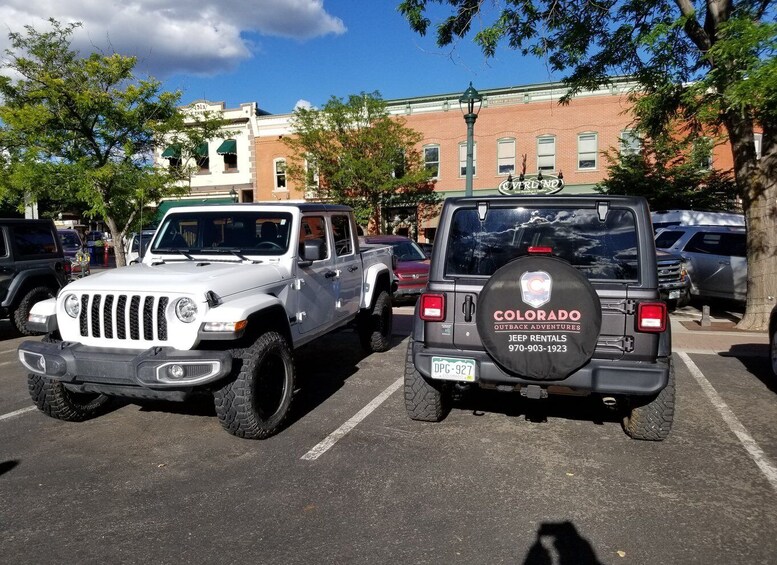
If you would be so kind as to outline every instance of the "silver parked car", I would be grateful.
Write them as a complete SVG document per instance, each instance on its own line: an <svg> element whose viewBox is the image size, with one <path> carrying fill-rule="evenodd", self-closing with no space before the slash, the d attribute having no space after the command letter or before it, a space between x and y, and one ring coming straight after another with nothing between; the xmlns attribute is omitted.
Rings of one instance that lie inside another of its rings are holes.
<svg viewBox="0 0 777 565"><path fill-rule="evenodd" d="M746 233L744 227L696 225L692 226L674 226L659 230L655 239L656 248L679 254L686 260L691 283L691 292L693 296L730 299L741 301L746 300L747 282Z"/></svg>

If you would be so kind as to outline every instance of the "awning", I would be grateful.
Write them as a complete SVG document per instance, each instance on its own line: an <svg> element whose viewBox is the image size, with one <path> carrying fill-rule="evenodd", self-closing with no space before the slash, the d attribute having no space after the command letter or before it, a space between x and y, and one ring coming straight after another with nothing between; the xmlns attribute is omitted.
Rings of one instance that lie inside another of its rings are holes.
<svg viewBox="0 0 777 565"><path fill-rule="evenodd" d="M217 150L217 154L221 155L228 154L236 154L236 139L228 139L223 141Z"/></svg>
<svg viewBox="0 0 777 565"><path fill-rule="evenodd" d="M195 152L196 156L201 157L207 157L208 155L208 144L206 143L201 143L196 147Z"/></svg>
<svg viewBox="0 0 777 565"><path fill-rule="evenodd" d="M157 209L157 220L161 220L165 213L172 208L177 207L182 207L217 204L234 204L234 200L228 196L221 196L219 197L203 197L166 199L159 202Z"/></svg>
<svg viewBox="0 0 777 565"><path fill-rule="evenodd" d="M181 147L177 143L166 148L163 152L161 156L163 158L169 159L174 158L178 159L181 155Z"/></svg>

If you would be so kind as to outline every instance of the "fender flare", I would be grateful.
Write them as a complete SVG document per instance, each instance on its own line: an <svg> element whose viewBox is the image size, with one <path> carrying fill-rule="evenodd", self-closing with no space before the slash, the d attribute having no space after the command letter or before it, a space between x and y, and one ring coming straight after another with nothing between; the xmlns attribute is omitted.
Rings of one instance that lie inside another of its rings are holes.
<svg viewBox="0 0 777 565"><path fill-rule="evenodd" d="M380 292L384 289L390 291L390 287L391 273L388 267L381 263L372 265L365 270L364 277L364 291L361 307L363 309L369 308L373 305L374 301Z"/></svg>
<svg viewBox="0 0 777 565"><path fill-rule="evenodd" d="M28 287L32 288L38 284L52 288L56 292L61 286L50 268L39 268L28 270L20 271L12 280L8 288L5 299L0 306L7 308L11 306L17 302L23 294L23 290ZM31 281L36 281L31 284L27 284Z"/></svg>

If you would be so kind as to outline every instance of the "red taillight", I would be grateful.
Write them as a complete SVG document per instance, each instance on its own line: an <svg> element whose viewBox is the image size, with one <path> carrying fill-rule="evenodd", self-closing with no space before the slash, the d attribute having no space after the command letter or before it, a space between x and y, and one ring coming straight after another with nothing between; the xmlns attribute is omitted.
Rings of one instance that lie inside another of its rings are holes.
<svg viewBox="0 0 777 565"><path fill-rule="evenodd" d="M548 246L531 246L527 248L529 254L546 254L550 255L553 251L553 248Z"/></svg>
<svg viewBox="0 0 777 565"><path fill-rule="evenodd" d="M62 263L62 266L64 271L68 276L71 275L72 271L72 265L70 262L66 261Z"/></svg>
<svg viewBox="0 0 777 565"><path fill-rule="evenodd" d="M445 317L445 297L441 294L436 294L426 293L421 295L420 300L420 318L425 321L436 322L444 321Z"/></svg>
<svg viewBox="0 0 777 565"><path fill-rule="evenodd" d="M666 329L667 313L666 304L662 302L656 303L639 303L637 311L637 330L644 332L662 332Z"/></svg>

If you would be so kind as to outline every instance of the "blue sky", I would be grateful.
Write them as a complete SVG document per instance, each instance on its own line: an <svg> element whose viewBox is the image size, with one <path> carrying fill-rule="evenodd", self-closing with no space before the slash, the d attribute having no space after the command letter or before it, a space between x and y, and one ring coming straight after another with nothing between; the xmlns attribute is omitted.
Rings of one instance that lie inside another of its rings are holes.
<svg viewBox="0 0 777 565"><path fill-rule="evenodd" d="M98 49L138 56L138 75L147 73L163 81L166 90L181 89L183 104L197 100L224 101L229 108L245 102L257 102L263 110L278 114L291 112L299 100L321 107L331 96L345 97L363 91L379 91L385 100L463 91L471 81L476 88L483 89L548 82L561 79L536 59L524 57L504 46L493 59L485 59L469 37L443 49L435 46L433 31L425 38L413 32L397 9L400 0L102 0L98 2L87 0L5 0L0 8L0 18L11 31L20 31L24 24L43 30L49 16L64 22L82 22L82 26L74 35L72 44L83 52ZM433 23L449 12L438 6L432 16ZM8 45L4 35L0 40L0 49Z"/></svg>

